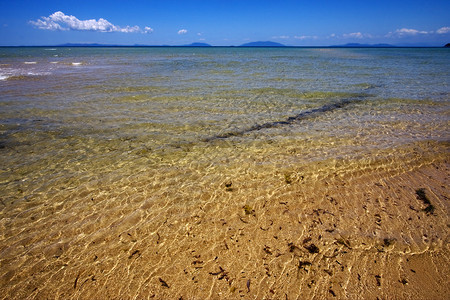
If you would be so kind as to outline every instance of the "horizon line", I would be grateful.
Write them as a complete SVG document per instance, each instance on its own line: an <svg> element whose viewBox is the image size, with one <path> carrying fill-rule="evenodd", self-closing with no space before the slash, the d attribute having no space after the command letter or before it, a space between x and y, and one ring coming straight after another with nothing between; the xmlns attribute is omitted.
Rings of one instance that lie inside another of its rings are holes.
<svg viewBox="0 0 450 300"><path fill-rule="evenodd" d="M244 45L246 44L238 45L212 45L204 43L197 43L205 45L195 45L195 43L184 45L157 45L135 44L111 44L89 43L64 43L66 44L28 45L0 45L0 48L10 48L33 47L61 47L59 48L68 47L89 47L93 48L98 47L153 47L176 47L206 48L230 48L234 47L245 48L448 48L449 43L442 45L427 45L429 46L421 45L394 45L381 43L379 44L367 44L351 43L340 45L285 45Z"/></svg>

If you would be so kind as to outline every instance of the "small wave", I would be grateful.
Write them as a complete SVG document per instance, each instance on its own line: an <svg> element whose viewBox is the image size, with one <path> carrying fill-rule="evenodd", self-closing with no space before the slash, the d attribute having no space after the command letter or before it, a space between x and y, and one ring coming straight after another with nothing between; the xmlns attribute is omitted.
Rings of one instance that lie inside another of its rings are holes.
<svg viewBox="0 0 450 300"><path fill-rule="evenodd" d="M24 62L24 64L37 64L37 62L33 61L29 62Z"/></svg>
<svg viewBox="0 0 450 300"><path fill-rule="evenodd" d="M20 80L39 80L44 75L49 75L52 73L46 72L22 72L15 70L16 71L9 72L5 74L0 74L0 79L1 81Z"/></svg>
<svg viewBox="0 0 450 300"><path fill-rule="evenodd" d="M72 62L72 65L75 66L79 66L83 64L82 62Z"/></svg>
<svg viewBox="0 0 450 300"><path fill-rule="evenodd" d="M58 49L54 48L49 48L51 49L45 49L43 50L50 51L55 51Z"/></svg>

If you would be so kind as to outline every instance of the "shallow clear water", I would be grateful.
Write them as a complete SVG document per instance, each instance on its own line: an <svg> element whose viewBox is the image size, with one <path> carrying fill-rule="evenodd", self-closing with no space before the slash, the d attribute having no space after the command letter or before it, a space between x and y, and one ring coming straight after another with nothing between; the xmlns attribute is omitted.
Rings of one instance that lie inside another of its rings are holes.
<svg viewBox="0 0 450 300"><path fill-rule="evenodd" d="M1 48L0 53L0 87L1 181L3 198L13 202L28 196L46 184L49 190L68 181L87 181L117 170L125 176L151 168L159 168L166 159L175 164L190 152L199 152L190 158L194 162L215 160L208 155L218 147L226 147L237 160L248 160L245 151L268 151L265 159L278 150L273 145L299 148L303 154L279 159L309 162L338 157L359 157L377 149L391 149L415 142L448 140L448 102L450 98L449 49L334 49L234 48ZM343 102L342 107L328 107Z"/></svg>
<svg viewBox="0 0 450 300"><path fill-rule="evenodd" d="M128 236L140 234L147 240L164 238L163 233L176 238L179 243L165 244L166 251L176 251L186 240L183 230L198 217L190 208L201 208L218 214L246 202L258 208L274 197L289 197L295 193L286 189L292 183L309 182L309 191L331 178L359 176L373 171L402 172L448 155L450 82L450 53L448 49L343 49L261 48L0 48L0 247L3 284L8 283L10 295L24 290L27 285L21 278L43 268L47 270L38 278L69 278L66 285L70 288L76 283L82 269L92 263L91 251L95 251L98 264L115 265L114 256L123 254L123 239L116 243L110 238L128 232ZM212 249L223 244L222 239L198 234L208 242L212 257L217 256ZM155 267L166 268L164 261L151 261ZM73 269L60 264L61 256ZM136 252L129 250L127 263ZM111 268L111 276L122 276ZM166 222L173 229L163 229ZM418 242L418 250L426 247ZM363 238L369 233L359 233Z"/></svg>

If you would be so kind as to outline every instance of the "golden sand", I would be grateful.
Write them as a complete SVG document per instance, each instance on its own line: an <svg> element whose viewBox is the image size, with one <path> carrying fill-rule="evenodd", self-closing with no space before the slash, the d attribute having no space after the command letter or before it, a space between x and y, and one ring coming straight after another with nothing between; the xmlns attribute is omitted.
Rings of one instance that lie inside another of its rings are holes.
<svg viewBox="0 0 450 300"><path fill-rule="evenodd" d="M0 298L6 299L362 299L446 299L450 293L448 227L449 201L449 165L446 159L447 148L444 144L442 155L422 154L410 161L398 155L390 162L376 162L363 158L349 162L334 162L333 167L317 164L306 169L294 167L276 169L261 162L250 167L231 162L200 168L174 165L161 172L140 173L125 180L111 176L79 187L41 195L30 201L3 209L0 224ZM185 179L176 174L187 174Z"/></svg>

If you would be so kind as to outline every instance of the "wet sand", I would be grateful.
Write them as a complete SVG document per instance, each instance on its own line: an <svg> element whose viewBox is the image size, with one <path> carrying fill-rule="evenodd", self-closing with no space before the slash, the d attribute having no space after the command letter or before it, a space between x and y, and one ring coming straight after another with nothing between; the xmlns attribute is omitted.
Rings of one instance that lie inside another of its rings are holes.
<svg viewBox="0 0 450 300"><path fill-rule="evenodd" d="M43 194L32 201L15 204L3 209L0 227L0 293L2 299L330 299L444 299L449 293L449 255L448 232L449 196L449 164L446 159L447 147L443 142L441 154L421 154L410 160L398 156L388 164L362 160L350 162L358 167L334 163L334 168L315 166L307 170L299 168L263 170L274 166L247 168L229 162L208 168L171 166L164 172L142 173L123 179L110 176L81 187ZM180 173L189 174L189 181L179 177Z"/></svg>

